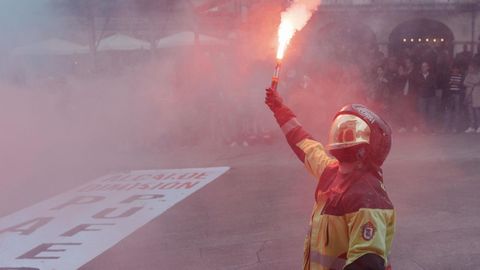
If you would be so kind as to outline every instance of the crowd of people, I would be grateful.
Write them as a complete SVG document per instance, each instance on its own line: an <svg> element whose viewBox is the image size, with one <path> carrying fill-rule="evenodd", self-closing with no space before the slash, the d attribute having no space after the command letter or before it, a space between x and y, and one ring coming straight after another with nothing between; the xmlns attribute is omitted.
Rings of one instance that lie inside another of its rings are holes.
<svg viewBox="0 0 480 270"><path fill-rule="evenodd" d="M395 131L402 133L407 132L434 133L480 133L480 55L472 53L466 44L462 52L458 53L453 57L449 57L448 51L423 50L422 54L409 53L399 57L390 57L377 67L367 98L368 102L377 107L389 118Z"/></svg>
<svg viewBox="0 0 480 270"><path fill-rule="evenodd" d="M18 106L12 106L11 115L25 104L33 103L40 112L31 113L43 119L34 121L47 126L64 128L74 126L83 131L92 131L88 136L98 141L101 136L108 138L115 137L120 145L134 145L145 148L154 145L172 145L173 141L188 145L195 145L207 140L217 144L233 146L247 146L272 143L279 135L269 121L270 115L263 103L263 88L269 83L272 65L270 59L245 61L241 56L207 53L200 59L187 56L156 59L123 70L118 66L111 66L120 73L107 75L98 73L94 76L64 75L62 80L37 80L34 75L20 81L16 75L10 80L4 80L1 94L18 97ZM322 131L331 120L332 114L341 106L350 103L363 103L384 116L396 132L437 133L455 132L480 133L480 55L475 55L466 47L453 58L440 49L435 54L428 50L408 51L400 56L382 57L376 50L366 56L372 61L359 60L346 53L344 58L331 59L328 52L324 58L318 57L306 64L300 61L286 64L279 89L289 105L294 108L302 122L315 131ZM240 61L243 65L230 65ZM317 113L320 106L323 113ZM96 121L88 121L89 116ZM112 139L104 139L112 144Z"/></svg>

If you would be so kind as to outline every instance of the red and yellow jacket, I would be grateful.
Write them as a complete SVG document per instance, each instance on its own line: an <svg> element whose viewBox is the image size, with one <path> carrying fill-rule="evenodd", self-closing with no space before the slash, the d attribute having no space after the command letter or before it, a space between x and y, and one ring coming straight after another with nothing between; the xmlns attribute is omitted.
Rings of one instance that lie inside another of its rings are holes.
<svg viewBox="0 0 480 270"><path fill-rule="evenodd" d="M394 233L395 221L395 214L393 206L385 190L381 173L364 168L359 168L348 174L340 174L338 162L328 155L321 143L314 140L302 127L291 112L287 109L287 114L277 119L291 147L310 173L318 180L315 196L315 202L310 223L310 230L305 240L304 269L309 270L337 270L390 269L389 257Z"/></svg>

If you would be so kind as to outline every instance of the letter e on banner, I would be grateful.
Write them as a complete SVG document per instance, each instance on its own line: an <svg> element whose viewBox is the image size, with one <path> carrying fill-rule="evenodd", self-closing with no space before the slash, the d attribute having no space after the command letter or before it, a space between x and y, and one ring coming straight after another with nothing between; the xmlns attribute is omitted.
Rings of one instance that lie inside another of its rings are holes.
<svg viewBox="0 0 480 270"><path fill-rule="evenodd" d="M57 245L58 246L62 246L81 245L81 243L45 243L38 246L24 254L16 258L19 259L57 259L61 257L59 256L36 256L41 253L54 252L64 252L67 250L65 249L49 249L52 247Z"/></svg>

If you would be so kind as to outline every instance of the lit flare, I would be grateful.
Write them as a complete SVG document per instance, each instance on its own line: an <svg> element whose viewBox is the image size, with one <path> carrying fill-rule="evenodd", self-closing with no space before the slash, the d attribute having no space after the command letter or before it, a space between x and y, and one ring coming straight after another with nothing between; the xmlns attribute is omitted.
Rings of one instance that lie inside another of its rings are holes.
<svg viewBox="0 0 480 270"><path fill-rule="evenodd" d="M276 65L272 79L271 89L276 90L277 86L278 86L280 70L281 66L281 62L285 55L286 50L296 31L299 31L305 26L315 10L317 9L321 2L321 0L293 0L292 4L286 11L282 12L281 17L281 22L278 31L278 45L276 57L277 58Z"/></svg>
<svg viewBox="0 0 480 270"><path fill-rule="evenodd" d="M273 77L272 78L271 89L276 90L279 82L279 78L281 66L281 62L285 55L285 52L288 46L296 31L296 30L292 22L285 17L282 17L282 21L279 27L278 32L278 45L276 59L277 57L276 65L274 71Z"/></svg>
<svg viewBox="0 0 480 270"><path fill-rule="evenodd" d="M281 23L278 30L278 43L277 56L276 54L277 60L279 60L283 59L286 50L296 30L295 29L293 25L289 20L285 19Z"/></svg>

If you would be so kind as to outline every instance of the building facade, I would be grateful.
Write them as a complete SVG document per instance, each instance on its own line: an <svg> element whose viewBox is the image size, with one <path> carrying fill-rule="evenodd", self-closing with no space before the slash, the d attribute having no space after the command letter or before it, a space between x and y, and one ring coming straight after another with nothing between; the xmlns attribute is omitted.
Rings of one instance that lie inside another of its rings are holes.
<svg viewBox="0 0 480 270"><path fill-rule="evenodd" d="M364 32L373 34L375 41L383 52L391 52L409 43L442 43L454 52L460 52L465 44L472 48L479 44L480 30L480 21L478 14L480 7L480 1L474 0L387 0L383 1L375 0L324 0L316 18L315 26L321 29L329 25L341 24L357 28L363 28ZM329 19L322 20L322 15Z"/></svg>

